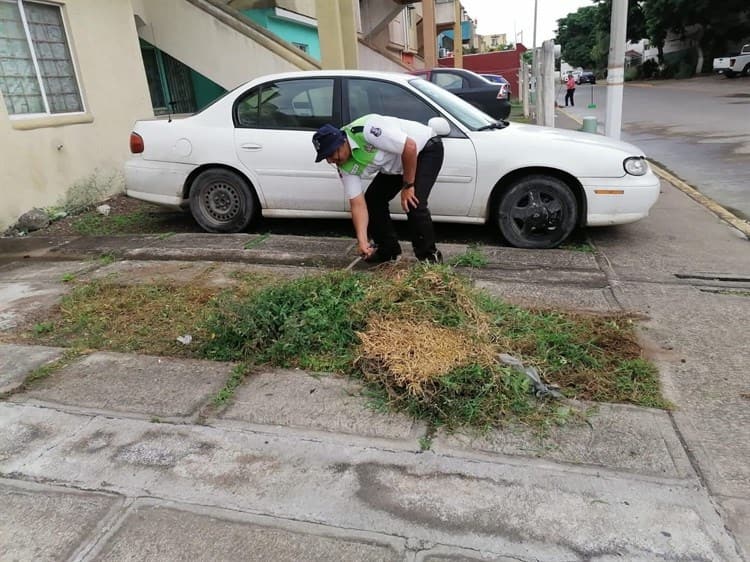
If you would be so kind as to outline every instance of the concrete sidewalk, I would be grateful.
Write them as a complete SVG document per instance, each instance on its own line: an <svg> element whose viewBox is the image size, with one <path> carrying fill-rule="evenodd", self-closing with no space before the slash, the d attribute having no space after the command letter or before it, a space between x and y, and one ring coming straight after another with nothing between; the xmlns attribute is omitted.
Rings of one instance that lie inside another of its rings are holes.
<svg viewBox="0 0 750 562"><path fill-rule="evenodd" d="M0 344L0 392L8 393L0 405L0 488L4 516L0 525L0 559L19 560L485 560L707 560L743 560L750 554L750 430L750 380L746 334L750 308L750 250L746 237L667 183L649 219L627 226L589 230L595 253L483 247L491 263L485 268L465 271L481 286L515 303L600 311L631 310L645 314L643 333L649 355L659 366L666 395L678 407L673 413L621 405L602 405L587 425L557 427L544 439L519 426L481 436L438 433L427 452L420 449L427 428L407 418L370 411L357 383L334 376L284 370L261 371L245 381L230 404L217 410L210 401L230 375L232 364L99 352L81 356L40 382L21 386L29 372L62 356L64 349ZM264 269L289 277L351 265L355 255L351 239L247 235L148 236L53 239L0 239L0 336L46 313L70 287L62 279L114 277L125 284L161 280L229 286L236 271ZM465 252L466 245L440 245L447 258ZM103 252L120 258L112 264L96 260Z"/></svg>

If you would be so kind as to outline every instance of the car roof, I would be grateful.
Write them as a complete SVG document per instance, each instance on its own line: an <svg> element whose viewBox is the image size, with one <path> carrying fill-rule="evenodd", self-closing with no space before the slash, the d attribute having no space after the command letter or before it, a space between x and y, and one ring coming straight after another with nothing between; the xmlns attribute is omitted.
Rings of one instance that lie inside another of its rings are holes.
<svg viewBox="0 0 750 562"><path fill-rule="evenodd" d="M298 78L331 77L355 77L378 78L405 83L419 77L406 73L379 71L351 70L333 70L298 71L270 74L257 77L244 83L243 85L249 85L254 83L285 79Z"/></svg>

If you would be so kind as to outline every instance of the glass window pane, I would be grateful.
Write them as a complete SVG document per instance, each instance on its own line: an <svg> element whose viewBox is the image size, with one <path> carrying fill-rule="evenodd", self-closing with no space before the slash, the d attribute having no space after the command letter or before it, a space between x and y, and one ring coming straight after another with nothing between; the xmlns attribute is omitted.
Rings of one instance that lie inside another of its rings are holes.
<svg viewBox="0 0 750 562"><path fill-rule="evenodd" d="M259 126L265 128L288 129L305 129L314 130L333 119L333 93L334 83L333 79L308 79L289 80L263 85L259 102Z"/></svg>
<svg viewBox="0 0 750 562"><path fill-rule="evenodd" d="M348 79L348 85L349 111L351 120L372 113L391 116L420 122L426 125L429 119L440 115L437 111L411 92L394 84L371 79Z"/></svg>
<svg viewBox="0 0 750 562"><path fill-rule="evenodd" d="M23 2L24 10L28 26L51 111L53 113L78 112L83 111L83 106L73 69L72 59L65 35L60 7L32 2ZM59 78L67 78L74 88L64 88ZM67 72L61 74L61 68L67 68Z"/></svg>
<svg viewBox="0 0 750 562"><path fill-rule="evenodd" d="M12 115L28 113L39 113L45 111L40 89L17 3L0 2L0 87L8 113Z"/></svg>

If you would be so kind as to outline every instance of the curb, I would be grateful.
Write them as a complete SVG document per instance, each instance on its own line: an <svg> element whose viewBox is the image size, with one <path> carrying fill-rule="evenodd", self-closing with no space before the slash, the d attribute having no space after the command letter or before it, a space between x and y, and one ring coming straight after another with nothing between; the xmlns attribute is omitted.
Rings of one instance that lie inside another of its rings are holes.
<svg viewBox="0 0 750 562"><path fill-rule="evenodd" d="M700 191L649 160L649 164L657 175L670 183L675 187L686 194L694 200L702 205L717 216L739 231L748 239L750 239L750 223L737 216L709 197L701 193ZM581 125L583 124L582 120L578 117L567 112L560 108L556 108L565 116Z"/></svg>

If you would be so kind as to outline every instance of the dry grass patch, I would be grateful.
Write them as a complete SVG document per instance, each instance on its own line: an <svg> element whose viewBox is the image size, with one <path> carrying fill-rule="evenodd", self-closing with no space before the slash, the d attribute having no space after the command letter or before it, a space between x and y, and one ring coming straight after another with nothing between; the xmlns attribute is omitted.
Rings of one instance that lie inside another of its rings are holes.
<svg viewBox="0 0 750 562"><path fill-rule="evenodd" d="M62 302L59 315L27 335L48 344L81 348L193 357L238 362L243 365L217 399L229 400L246 369L264 365L343 373L363 380L376 406L404 411L435 426L457 427L464 425L486 428L514 419L534 423L558 423L560 406L534 397L528 377L495 359L498 353L507 353L536 368L545 382L558 386L567 397L662 407L670 406L661 396L656 368L643 357L636 338L634 318L626 315L594 316L515 307L478 290L449 266L396 266L360 273L338 271L288 280L259 276L238 276L236 287L222 290L198 286L152 285L123 286L110 281L79 283ZM176 341L182 335L192 335L192 343L186 346Z"/></svg>

